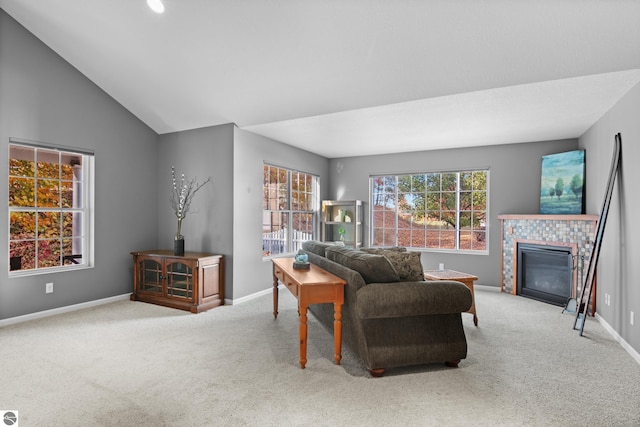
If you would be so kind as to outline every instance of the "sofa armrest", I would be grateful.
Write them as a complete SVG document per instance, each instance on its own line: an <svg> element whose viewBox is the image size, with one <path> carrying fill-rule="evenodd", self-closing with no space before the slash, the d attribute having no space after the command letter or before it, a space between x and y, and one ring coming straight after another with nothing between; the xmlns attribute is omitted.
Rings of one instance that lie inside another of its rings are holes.
<svg viewBox="0 0 640 427"><path fill-rule="evenodd" d="M417 282L372 283L362 287L357 292L356 314L362 319L387 318L458 313L467 311L471 307L472 301L471 291L464 284L454 281L423 281Z"/></svg>

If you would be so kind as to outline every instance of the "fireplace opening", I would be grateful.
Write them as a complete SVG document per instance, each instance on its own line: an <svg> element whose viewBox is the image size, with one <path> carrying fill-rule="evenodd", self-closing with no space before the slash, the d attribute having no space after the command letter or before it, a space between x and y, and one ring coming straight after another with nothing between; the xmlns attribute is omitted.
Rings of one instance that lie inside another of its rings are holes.
<svg viewBox="0 0 640 427"><path fill-rule="evenodd" d="M572 295L573 273L573 260L571 248L562 246L540 245L528 244L518 244L517 259L517 293L522 296L560 306L564 306Z"/></svg>

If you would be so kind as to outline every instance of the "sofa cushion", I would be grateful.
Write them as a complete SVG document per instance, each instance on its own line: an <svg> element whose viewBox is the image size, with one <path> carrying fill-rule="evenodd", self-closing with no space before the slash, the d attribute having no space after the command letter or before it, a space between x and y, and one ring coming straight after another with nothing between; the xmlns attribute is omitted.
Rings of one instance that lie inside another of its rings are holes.
<svg viewBox="0 0 640 427"><path fill-rule="evenodd" d="M360 251L338 246L330 246L325 249L325 254L328 259L358 272L362 277L366 283L379 283L396 282L400 281L398 274L389 260L382 255L376 255L367 253Z"/></svg>
<svg viewBox="0 0 640 427"><path fill-rule="evenodd" d="M421 262L421 254L418 252L402 252L390 250L384 250L381 254L389 260L398 274L401 281L424 281L424 271Z"/></svg>
<svg viewBox="0 0 640 427"><path fill-rule="evenodd" d="M302 248L304 251L314 253L323 257L325 256L325 251L327 247L334 246L333 244L317 241L306 241L302 243Z"/></svg>
<svg viewBox="0 0 640 427"><path fill-rule="evenodd" d="M356 312L360 319L374 319L459 313L466 311L471 307L472 301L471 291L463 284L458 281L426 281L421 283L411 282L401 282L392 284L382 283L376 283L362 287L357 292Z"/></svg>
<svg viewBox="0 0 640 427"><path fill-rule="evenodd" d="M384 251L388 251L405 252L407 251L406 247L405 247L395 246L397 247L367 248L361 248L362 251L373 254L382 255Z"/></svg>

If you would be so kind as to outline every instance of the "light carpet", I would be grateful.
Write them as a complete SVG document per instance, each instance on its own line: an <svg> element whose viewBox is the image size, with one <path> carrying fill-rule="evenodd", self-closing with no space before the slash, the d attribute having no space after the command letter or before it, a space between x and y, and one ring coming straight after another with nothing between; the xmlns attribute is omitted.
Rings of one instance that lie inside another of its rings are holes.
<svg viewBox="0 0 640 427"><path fill-rule="evenodd" d="M362 363L345 347L341 366L333 364L333 337L310 315L307 369L298 368L298 323L296 301L285 289L280 291L279 317L274 321L270 294L237 305L219 307L198 315L146 303L125 301L0 328L0 410L18 410L20 426L426 426L585 426L640 426L640 365L591 317L587 321L583 338L572 328L574 315L563 313L560 307L498 292L495 288L477 287L475 296L480 326L474 327L471 314L462 314L468 342L468 357L455 369L439 364L387 370L382 378L371 378Z"/></svg>

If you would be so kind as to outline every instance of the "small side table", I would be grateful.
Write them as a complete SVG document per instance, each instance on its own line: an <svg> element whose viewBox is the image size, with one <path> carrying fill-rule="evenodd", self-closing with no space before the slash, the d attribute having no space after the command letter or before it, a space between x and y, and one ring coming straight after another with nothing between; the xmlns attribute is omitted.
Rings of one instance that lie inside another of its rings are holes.
<svg viewBox="0 0 640 427"><path fill-rule="evenodd" d="M474 281L479 279L476 276L469 274L452 270L444 269L446 270L428 270L423 273L426 280L449 280L458 281L466 285L470 290L472 294L472 304L470 308L467 312L473 314L474 325L478 326L478 318L476 313L474 289Z"/></svg>

